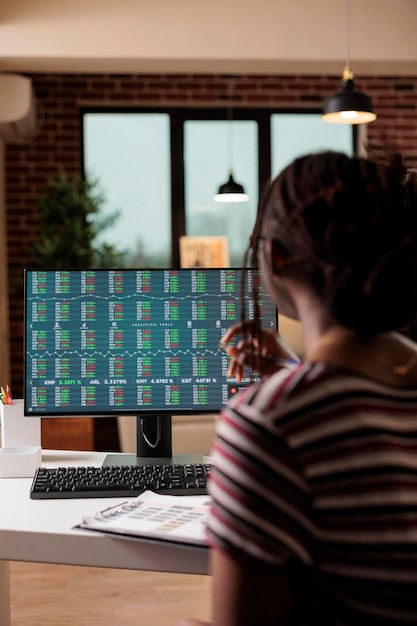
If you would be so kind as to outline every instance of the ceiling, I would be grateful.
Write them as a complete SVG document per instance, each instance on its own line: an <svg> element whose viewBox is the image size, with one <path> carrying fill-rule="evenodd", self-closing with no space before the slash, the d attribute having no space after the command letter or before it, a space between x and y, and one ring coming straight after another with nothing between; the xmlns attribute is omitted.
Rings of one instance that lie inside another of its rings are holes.
<svg viewBox="0 0 417 626"><path fill-rule="evenodd" d="M200 0L73 0L69 3L53 0L0 0L0 71L32 72L165 73L190 73L341 74L346 58L346 41L350 42L352 66L355 74L388 75L417 75L417 39L415 32L417 21L417 0L350 0L350 21L346 21L344 0L214 0L208 3ZM346 24L350 24L350 38L346 36Z"/></svg>

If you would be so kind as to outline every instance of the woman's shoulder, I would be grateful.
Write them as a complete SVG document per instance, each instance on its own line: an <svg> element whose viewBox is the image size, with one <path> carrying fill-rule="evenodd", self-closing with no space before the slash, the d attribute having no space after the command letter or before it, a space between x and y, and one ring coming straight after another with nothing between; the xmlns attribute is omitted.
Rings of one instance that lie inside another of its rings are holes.
<svg viewBox="0 0 417 626"><path fill-rule="evenodd" d="M396 400L400 402L415 403L417 408L417 387L407 388L393 386L343 366L337 364L325 362L305 362L290 370L280 370L261 382L253 384L243 393L234 398L231 408L239 412L246 411L245 406L251 415L261 414L266 415L271 412L294 410L305 410L309 406L313 406L318 410L321 405L325 405L343 403L347 397L356 399L358 403L364 398L383 405L388 402Z"/></svg>

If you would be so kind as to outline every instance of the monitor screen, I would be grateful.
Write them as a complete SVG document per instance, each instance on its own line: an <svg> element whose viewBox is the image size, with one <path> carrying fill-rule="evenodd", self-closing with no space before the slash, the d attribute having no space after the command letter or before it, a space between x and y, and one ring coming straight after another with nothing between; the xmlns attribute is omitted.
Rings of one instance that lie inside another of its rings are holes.
<svg viewBox="0 0 417 626"><path fill-rule="evenodd" d="M217 413L232 394L253 381L252 376L239 383L227 376L229 358L219 347L220 340L230 326L241 319L241 305L244 298L248 318L254 316L254 304L251 294L255 270L247 270L244 291L241 287L242 269L213 269L189 268L185 269L147 269L44 271L26 270L25 275L25 371L24 392L25 414L39 416L147 415ZM261 283L258 301L262 327L273 328L277 326L276 307Z"/></svg>

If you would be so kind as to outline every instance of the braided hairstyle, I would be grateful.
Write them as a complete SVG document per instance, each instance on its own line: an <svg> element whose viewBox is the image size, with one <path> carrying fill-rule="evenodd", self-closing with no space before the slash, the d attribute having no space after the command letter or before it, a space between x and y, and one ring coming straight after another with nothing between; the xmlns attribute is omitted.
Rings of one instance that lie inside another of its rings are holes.
<svg viewBox="0 0 417 626"><path fill-rule="evenodd" d="M257 267L257 251L261 233L281 243L288 252L290 265L299 265L297 270L307 272L320 296L337 322L364 335L399 329L415 321L417 310L417 188L415 176L407 172L398 153L393 155L384 163L331 151L300 156L284 169L265 191L251 239L248 257L251 267Z"/></svg>

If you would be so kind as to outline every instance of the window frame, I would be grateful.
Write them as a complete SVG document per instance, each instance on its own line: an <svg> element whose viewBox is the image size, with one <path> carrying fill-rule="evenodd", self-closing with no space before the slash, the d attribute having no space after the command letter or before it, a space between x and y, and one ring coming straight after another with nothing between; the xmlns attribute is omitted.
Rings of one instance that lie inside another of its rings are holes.
<svg viewBox="0 0 417 626"><path fill-rule="evenodd" d="M209 107L129 106L87 106L81 107L79 112L80 122L80 149L81 173L85 176L84 116L88 114L138 114L161 113L169 116L170 122L170 163L171 187L171 267L180 267L179 238L186 234L185 199L184 137L184 124L189 121L226 121L232 119L232 121L248 120L257 122L258 128L258 186L260 195L271 175L271 119L272 115L287 114L301 115L310 114L320 114L321 110L316 108L266 107L259 108L238 106L232 102L232 115L229 103L224 106ZM355 156L358 152L358 129L352 124L352 151Z"/></svg>

